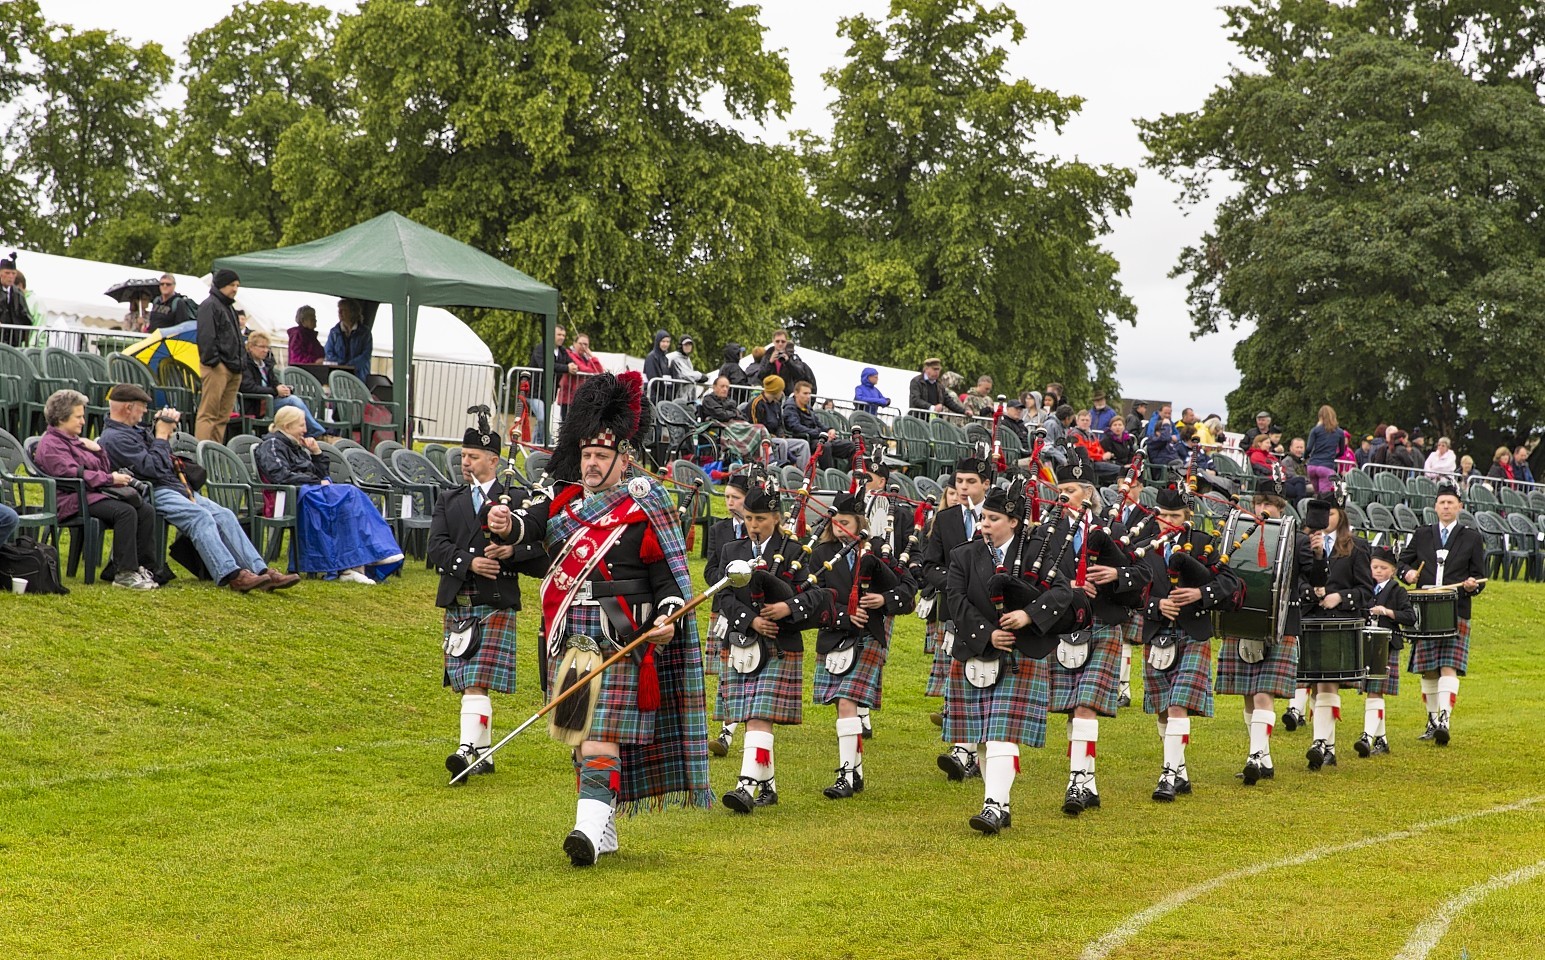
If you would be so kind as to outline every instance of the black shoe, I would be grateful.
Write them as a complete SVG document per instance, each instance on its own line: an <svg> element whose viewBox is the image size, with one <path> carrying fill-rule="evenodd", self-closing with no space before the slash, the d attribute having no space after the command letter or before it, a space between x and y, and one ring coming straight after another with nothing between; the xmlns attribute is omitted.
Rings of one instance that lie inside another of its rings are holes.
<svg viewBox="0 0 1545 960"><path fill-rule="evenodd" d="M708 748L710 753L715 756L722 757L728 754L732 738L732 734L727 730L721 729L720 733L715 738L708 740Z"/></svg>
<svg viewBox="0 0 1545 960"><path fill-rule="evenodd" d="M1263 765L1260 772L1260 778L1264 780L1274 779L1275 773L1274 767Z"/></svg>
<svg viewBox="0 0 1545 960"><path fill-rule="evenodd" d="M936 711L929 714L930 722L934 725L942 728L943 722L943 717L942 713Z"/></svg>
<svg viewBox="0 0 1545 960"><path fill-rule="evenodd" d="M494 763L491 758L484 758L477 761L473 766L471 771L471 775L489 775L495 773L495 768ZM478 753L479 757L485 757L490 748L479 748Z"/></svg>
<svg viewBox="0 0 1545 960"><path fill-rule="evenodd" d="M761 788L756 798L755 803L755 807L769 807L777 804L778 800L776 791L764 783Z"/></svg>
<svg viewBox="0 0 1545 960"><path fill-rule="evenodd" d="M1174 772L1166 766L1161 774L1156 787L1152 794L1152 799L1161 802L1171 802L1175 800L1177 792L1175 783Z"/></svg>
<svg viewBox="0 0 1545 960"><path fill-rule="evenodd" d="M1299 727L1305 725L1305 719L1304 715L1294 708L1290 707L1284 712L1282 719L1282 723L1288 732L1296 731Z"/></svg>
<svg viewBox="0 0 1545 960"><path fill-rule="evenodd" d="M1244 785L1253 786L1262 778L1262 767L1260 763L1258 754L1253 754L1248 758L1241 774Z"/></svg>
<svg viewBox="0 0 1545 960"><path fill-rule="evenodd" d="M1354 751L1359 757L1366 758L1372 755L1372 738L1365 731L1354 744Z"/></svg>
<svg viewBox="0 0 1545 960"><path fill-rule="evenodd" d="M1182 774L1177 774L1175 780L1175 793L1178 795L1188 795L1192 794L1192 785L1190 780ZM1182 770L1186 769L1182 766Z"/></svg>
<svg viewBox="0 0 1545 960"><path fill-rule="evenodd" d="M855 794L863 792L865 788L865 778L859 770L854 770L852 776L852 787Z"/></svg>
<svg viewBox="0 0 1545 960"><path fill-rule="evenodd" d="M445 768L454 778L460 775L470 766L477 762L477 750L472 744L462 744L455 753L448 756L445 761ZM466 778L464 777L455 783L459 786L466 783Z"/></svg>
<svg viewBox="0 0 1545 960"><path fill-rule="evenodd" d="M563 850L570 857L572 865L576 867L589 867L595 864L597 857L597 850L588 837L580 830L573 830L565 839L563 843Z"/></svg>
<svg viewBox="0 0 1545 960"><path fill-rule="evenodd" d="M1337 759L1334 744L1327 744L1324 753L1324 766L1333 767L1337 765Z"/></svg>
<svg viewBox="0 0 1545 960"><path fill-rule="evenodd" d="M1084 788L1083 793L1083 805L1086 810L1095 809L1099 809L1101 805L1099 794Z"/></svg>
<svg viewBox="0 0 1545 960"><path fill-rule="evenodd" d="M977 766L974 760L967 755L967 760L963 761L957 752L952 751L937 758L937 764L940 770L946 774L949 781L954 782L961 782L971 776L972 768Z"/></svg>
<svg viewBox="0 0 1545 960"><path fill-rule="evenodd" d="M1131 706L1132 702L1131 698L1129 694L1122 694L1118 697L1117 704L1118 708L1126 708Z"/></svg>
<svg viewBox="0 0 1545 960"><path fill-rule="evenodd" d="M837 769L837 778L834 784L823 789L824 796L829 799L844 799L853 797L856 791L850 779L853 775L853 771L845 765Z"/></svg>
<svg viewBox="0 0 1545 960"><path fill-rule="evenodd" d="M1383 736L1381 736L1374 739L1371 750L1371 755L1390 754L1391 750L1387 738Z"/></svg>
<svg viewBox="0 0 1545 960"><path fill-rule="evenodd" d="M1437 746L1444 747L1449 745L1451 738L1449 726L1445 723L1440 723L1435 730L1434 741Z"/></svg>
<svg viewBox="0 0 1545 960"><path fill-rule="evenodd" d="M1308 769L1312 771L1318 771L1324 766L1326 756L1327 746L1325 740L1315 740L1305 755L1308 762Z"/></svg>
<svg viewBox="0 0 1545 960"><path fill-rule="evenodd" d="M874 733L872 726L868 724L862 726L861 738L864 740L872 740Z"/></svg>
<svg viewBox="0 0 1545 960"><path fill-rule="evenodd" d="M742 778L737 787L724 795L721 800L725 807L737 813L746 814L752 813L756 806L756 801L749 788L756 786L756 781Z"/></svg>
<svg viewBox="0 0 1545 960"><path fill-rule="evenodd" d="M1417 738L1420 741L1426 741L1435 739L1437 729L1437 725L1432 714L1429 714L1427 726L1425 732Z"/></svg>
<svg viewBox="0 0 1545 960"><path fill-rule="evenodd" d="M968 822L972 828L986 835L997 835L1000 831L1009 827L1011 822L1008 810L993 802L988 801L980 813L971 817Z"/></svg>
<svg viewBox="0 0 1545 960"><path fill-rule="evenodd" d="M1061 811L1070 816L1076 816L1085 810L1085 797L1086 793L1076 780L1068 785Z"/></svg>

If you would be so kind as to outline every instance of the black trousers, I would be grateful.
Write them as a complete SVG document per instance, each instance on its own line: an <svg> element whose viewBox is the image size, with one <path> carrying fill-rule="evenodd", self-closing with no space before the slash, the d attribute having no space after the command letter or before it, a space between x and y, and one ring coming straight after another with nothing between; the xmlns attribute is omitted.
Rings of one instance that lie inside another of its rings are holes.
<svg viewBox="0 0 1545 960"><path fill-rule="evenodd" d="M142 502L136 507L116 498L109 497L89 505L89 515L98 519L113 533L113 563L118 574L133 572L142 566L154 571L159 563L154 554L155 526L155 510L149 502Z"/></svg>
<svg viewBox="0 0 1545 960"><path fill-rule="evenodd" d="M836 459L848 460L855 454L856 448L852 440L839 438L826 442L817 466L824 468L832 468ZM817 441L811 440L811 449L814 450Z"/></svg>

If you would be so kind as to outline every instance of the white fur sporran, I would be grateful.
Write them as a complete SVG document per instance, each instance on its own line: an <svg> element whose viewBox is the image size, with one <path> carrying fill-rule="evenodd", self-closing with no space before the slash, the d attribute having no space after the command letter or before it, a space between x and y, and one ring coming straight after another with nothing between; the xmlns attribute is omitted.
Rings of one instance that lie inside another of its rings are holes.
<svg viewBox="0 0 1545 960"><path fill-rule="evenodd" d="M755 673L762 665L763 653L763 645L759 638L738 633L729 635L729 664L735 672L741 674Z"/></svg>
<svg viewBox="0 0 1545 960"><path fill-rule="evenodd" d="M927 622L935 606L937 601L937 593L917 601L914 611L918 618Z"/></svg>
<svg viewBox="0 0 1545 960"><path fill-rule="evenodd" d="M728 633L729 624L726 617L721 614L716 614L713 619L710 630L710 636L715 639L724 640Z"/></svg>
<svg viewBox="0 0 1545 960"><path fill-rule="evenodd" d="M1239 642L1239 657L1243 662L1253 664L1259 663L1264 659L1266 651L1265 641L1242 639Z"/></svg>
<svg viewBox="0 0 1545 960"><path fill-rule="evenodd" d="M842 676L852 669L856 660L857 644L842 649L833 651L827 654L824 659L824 664L828 673L834 676Z"/></svg>
<svg viewBox="0 0 1545 960"><path fill-rule="evenodd" d="M1000 677L1001 659L986 660L981 658L971 658L964 663L964 674L969 683L978 688L984 688L994 686Z"/></svg>
<svg viewBox="0 0 1545 960"><path fill-rule="evenodd" d="M1056 651L1057 660L1063 668L1072 671L1081 669L1087 662L1091 646L1089 633L1085 631L1077 631L1071 634L1064 635L1059 641Z"/></svg>
<svg viewBox="0 0 1545 960"><path fill-rule="evenodd" d="M940 644L944 654L947 658L952 655L955 638L955 630L953 621L945 621Z"/></svg>
<svg viewBox="0 0 1545 960"><path fill-rule="evenodd" d="M1179 644L1173 637L1165 638L1169 642L1159 643L1161 638L1157 637L1149 645L1148 662L1154 669L1162 672L1168 670L1174 665L1179 648Z"/></svg>

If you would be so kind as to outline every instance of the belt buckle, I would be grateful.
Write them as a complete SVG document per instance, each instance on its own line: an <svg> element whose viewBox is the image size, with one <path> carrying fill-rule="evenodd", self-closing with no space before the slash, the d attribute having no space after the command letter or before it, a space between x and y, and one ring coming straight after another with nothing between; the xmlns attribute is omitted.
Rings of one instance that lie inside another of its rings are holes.
<svg viewBox="0 0 1545 960"><path fill-rule="evenodd" d="M587 580L580 583L574 596L574 600L579 601L589 601L593 599L593 592L592 581Z"/></svg>

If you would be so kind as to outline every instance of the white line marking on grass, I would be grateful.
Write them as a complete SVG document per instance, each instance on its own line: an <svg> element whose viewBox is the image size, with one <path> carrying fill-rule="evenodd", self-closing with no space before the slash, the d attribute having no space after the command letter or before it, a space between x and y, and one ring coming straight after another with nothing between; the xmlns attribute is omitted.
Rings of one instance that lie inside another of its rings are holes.
<svg viewBox="0 0 1545 960"><path fill-rule="evenodd" d="M1087 945L1081 955L1081 960L1102 960L1134 938L1144 928L1189 902L1235 881L1250 878L1269 871L1306 864L1326 857L1408 838L1439 828L1493 815L1514 812L1545 803L1545 794L1481 810L1418 823L1389 833L1340 844L1315 848L1292 856L1244 867L1218 876L1172 894L1149 907L1129 917L1105 935Z"/></svg>
<svg viewBox="0 0 1545 960"><path fill-rule="evenodd" d="M1504 875L1497 875L1483 882L1467 888L1457 896L1444 903L1438 910L1414 931L1395 960L1424 960L1444 936L1453 920L1471 906L1491 893L1532 879L1545 873L1545 859L1533 864Z"/></svg>
<svg viewBox="0 0 1545 960"><path fill-rule="evenodd" d="M438 741L434 738L385 740L360 743L347 743L309 749L239 756L223 755L209 756L176 763L150 764L139 768L90 771L49 778L34 778L0 783L0 790L45 789L84 783L99 783L146 778L157 774L189 772L219 765L268 760L285 760L366 750L385 749L430 745Z"/></svg>

